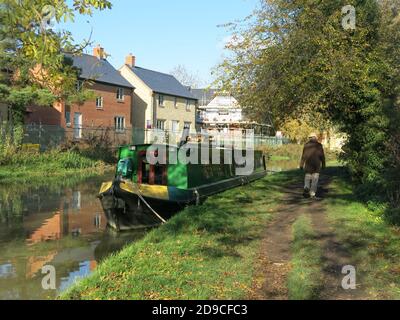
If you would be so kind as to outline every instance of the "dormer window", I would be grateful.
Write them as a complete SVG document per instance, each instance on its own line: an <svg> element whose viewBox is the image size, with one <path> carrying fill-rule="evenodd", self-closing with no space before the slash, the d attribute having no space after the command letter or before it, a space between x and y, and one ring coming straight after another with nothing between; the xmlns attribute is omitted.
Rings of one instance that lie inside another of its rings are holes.
<svg viewBox="0 0 400 320"><path fill-rule="evenodd" d="M124 89L122 88L118 88L117 91L117 100L120 101L124 101Z"/></svg>

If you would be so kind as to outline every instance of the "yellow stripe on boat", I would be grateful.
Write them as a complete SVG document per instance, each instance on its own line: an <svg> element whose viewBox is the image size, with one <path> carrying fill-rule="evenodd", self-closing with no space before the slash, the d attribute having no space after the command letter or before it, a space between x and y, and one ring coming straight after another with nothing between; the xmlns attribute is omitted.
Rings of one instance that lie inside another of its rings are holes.
<svg viewBox="0 0 400 320"><path fill-rule="evenodd" d="M113 184L112 182L105 182L107 183L103 183L100 189L99 195L100 193L100 195L109 191L111 188Z"/></svg>
<svg viewBox="0 0 400 320"><path fill-rule="evenodd" d="M120 183L120 188L125 191L130 193L137 194L139 189L140 192L142 196L156 199L165 200L169 200L169 195L168 188L167 186L147 185L138 185L133 183L129 181L127 181L123 183Z"/></svg>

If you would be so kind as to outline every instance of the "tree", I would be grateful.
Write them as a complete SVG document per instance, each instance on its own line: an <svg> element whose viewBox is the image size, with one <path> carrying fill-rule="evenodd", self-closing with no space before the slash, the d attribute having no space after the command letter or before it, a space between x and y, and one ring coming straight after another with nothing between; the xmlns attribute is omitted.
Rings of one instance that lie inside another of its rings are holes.
<svg viewBox="0 0 400 320"><path fill-rule="evenodd" d="M66 53L77 55L82 52L83 47L74 43L71 33L67 31L54 31L51 27L52 23L57 24L61 22L73 21L76 14L91 15L94 9L103 10L111 7L111 3L106 0L75 0L71 1L63 0L0 0L0 99L10 105L16 119L21 119L23 111L26 105L33 103L44 105L51 105L54 100L74 96L78 98L88 92L77 92L75 85L79 71L72 66L72 60L66 57Z"/></svg>
<svg viewBox="0 0 400 320"><path fill-rule="evenodd" d="M204 84L204 82L203 82L198 74L192 73L183 65L178 65L172 69L170 73L172 75L180 82L185 86L187 86L193 88L201 88Z"/></svg>
<svg viewBox="0 0 400 320"><path fill-rule="evenodd" d="M388 168L400 167L388 150L396 130L394 120L399 113L398 98L400 73L399 48L395 44L400 40L399 7L399 0L339 0L323 1L301 0L263 0L259 10L243 24L232 24L231 29L236 40L227 46L233 53L219 68L221 86L236 94L241 104L251 106L253 114L259 117L268 112L272 112L275 123L278 127L289 119L302 119L305 115L310 118L320 115L338 127L348 138L343 155L356 181L360 184L372 184L375 189L386 190ZM348 30L342 26L343 17L342 8L350 4L356 8L356 28Z"/></svg>

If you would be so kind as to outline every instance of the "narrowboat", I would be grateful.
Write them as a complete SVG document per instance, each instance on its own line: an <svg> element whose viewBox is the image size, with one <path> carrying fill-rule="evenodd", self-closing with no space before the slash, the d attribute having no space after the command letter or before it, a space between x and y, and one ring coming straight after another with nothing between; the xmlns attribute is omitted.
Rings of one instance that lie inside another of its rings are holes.
<svg viewBox="0 0 400 320"><path fill-rule="evenodd" d="M244 166L235 164L233 150L221 148L209 148L208 152L210 159L209 164L204 164L199 155L197 155L199 161L191 161L186 164L179 161L177 155L182 148L169 145L132 145L119 147L118 162L114 180L103 183L100 189L99 196L108 221L109 226L117 230L123 230L156 226L165 221L172 215L188 205L200 204L208 196L222 192L229 189L244 185L261 178L267 174L266 165L266 158L262 151L250 150L254 156L250 159L255 162L250 175L238 175L239 168ZM160 159L155 165L147 156L152 153ZM210 161L215 159L215 155L220 156L219 164L212 164L219 161ZM191 149L185 146L185 152L189 154Z"/></svg>

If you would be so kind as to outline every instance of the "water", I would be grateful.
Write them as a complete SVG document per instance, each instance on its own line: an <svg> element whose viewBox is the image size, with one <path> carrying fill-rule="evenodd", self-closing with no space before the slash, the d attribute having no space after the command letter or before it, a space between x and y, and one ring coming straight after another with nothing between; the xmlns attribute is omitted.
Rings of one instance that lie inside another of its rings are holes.
<svg viewBox="0 0 400 320"><path fill-rule="evenodd" d="M136 241L145 235L146 230L118 234L107 228L107 222L99 201L96 197L101 183L112 179L112 174L83 182L72 179L41 186L25 184L0 185L0 299L53 299L79 279L88 276L104 258L131 242ZM43 290L42 281L45 276L42 271L45 266L54 266L56 273L56 290ZM294 169L298 167L298 163L294 161L279 161L269 163L268 170L279 171Z"/></svg>
<svg viewBox="0 0 400 320"><path fill-rule="evenodd" d="M107 223L99 201L96 197L101 182L109 180L113 177L110 175L82 182L68 180L44 186L26 185L0 185L0 299L53 299L77 280L87 276L95 269L99 262L110 254L119 250L125 245L141 238L145 234L146 230L118 234L107 228ZM41 274L44 266L54 266L56 273L56 290L43 290L42 281L46 274Z"/></svg>

